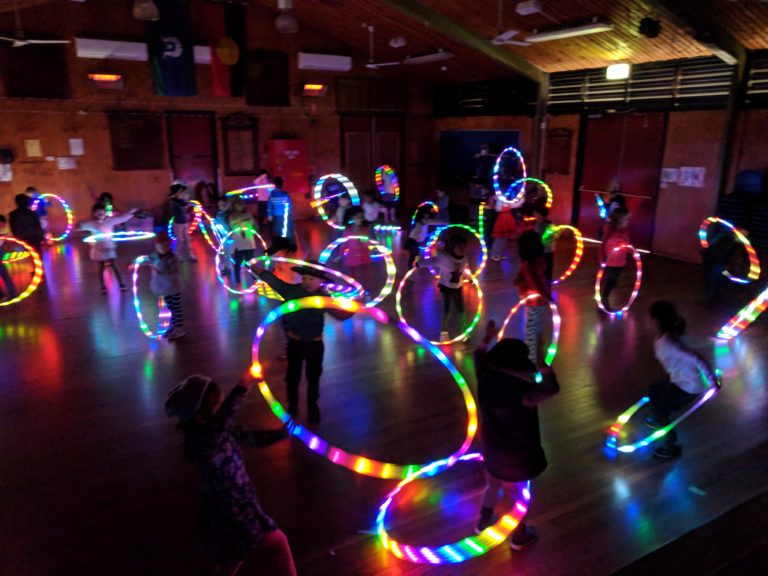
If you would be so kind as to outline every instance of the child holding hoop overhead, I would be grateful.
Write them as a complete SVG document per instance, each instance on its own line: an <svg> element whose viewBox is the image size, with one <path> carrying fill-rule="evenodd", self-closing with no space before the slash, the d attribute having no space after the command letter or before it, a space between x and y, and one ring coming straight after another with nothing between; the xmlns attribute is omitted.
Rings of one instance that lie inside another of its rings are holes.
<svg viewBox="0 0 768 576"><path fill-rule="evenodd" d="M436 259L439 275L438 287L442 295L443 301L443 310L441 324L440 341L449 341L449 322L453 309L458 314L461 325L461 332L465 331L468 325L464 304L463 291L463 281L465 276L469 274L468 259L465 252L467 242L465 238L457 233L448 238L443 249L439 251ZM461 341L468 342L470 338L468 334Z"/></svg>
<svg viewBox="0 0 768 576"><path fill-rule="evenodd" d="M646 420L646 424L653 428L662 428L669 425L671 413L680 410L688 405L709 388L710 382L701 375L710 375L711 382L716 378L710 365L690 348L683 340L686 324L673 305L665 301L656 301L650 306L649 313L656 325L657 337L654 343L654 353L656 358L668 374L670 378L650 386L647 393L649 398L651 415ZM677 441L676 429L672 428L666 435L664 444L654 450L654 457L661 460L677 458L681 455L682 447Z"/></svg>
<svg viewBox="0 0 768 576"><path fill-rule="evenodd" d="M620 275L627 263L628 250L618 250L619 247L625 244L630 244L630 237L628 228L630 216L627 208L616 207L609 214L603 232L603 242L600 246L600 261L606 263L601 296L605 309L609 312L613 312L609 299L611 293L616 287Z"/></svg>
<svg viewBox="0 0 768 576"><path fill-rule="evenodd" d="M109 265L113 274L118 281L121 291L127 291L116 261L117 255L115 242L111 237L115 232L115 227L128 221L133 217L136 209L120 215L108 216L105 206L101 204L95 204L92 208L92 219L79 225L79 229L102 235L102 237L91 244L90 253L91 260L99 263L99 278L102 293L106 295L107 289L104 278L105 269Z"/></svg>
<svg viewBox="0 0 768 576"><path fill-rule="evenodd" d="M244 430L234 425L234 420L252 384L250 379L243 380L233 388L221 403L221 389L209 376L195 375L187 378L171 391L165 404L166 415L178 419L178 429L184 434L184 451L187 458L199 467L203 480L203 489L199 520L199 526L204 546L217 564L216 574L228 575L243 574L271 574L279 576L296 576L296 571L287 538L272 519L260 507L255 488L246 469L241 446L268 446L288 437L291 423L281 430Z"/></svg>
<svg viewBox="0 0 768 576"><path fill-rule="evenodd" d="M525 341L529 350L529 359L538 366L539 359L543 357L540 352L540 338L542 319L548 309L547 303L552 300L550 288L546 280L546 261L544 255L544 249L540 235L534 231L530 230L521 235L519 242L519 255L521 262L519 271L514 283L518 290L519 300L535 294L539 295L526 303L525 328Z"/></svg>
<svg viewBox="0 0 768 576"><path fill-rule="evenodd" d="M163 337L173 340L187 335L183 328L184 321L181 296L182 284L180 272L180 262L177 256L172 251L170 240L164 236L157 236L155 243L155 252L149 258L152 273L150 283L150 288L155 295L162 297L171 314L170 324Z"/></svg>
<svg viewBox="0 0 768 576"><path fill-rule="evenodd" d="M558 393L560 388L554 372L549 366L541 366L542 382L536 385L536 367L529 359L529 350L521 340L509 338L502 339L488 351L489 346L498 333L497 325L491 319L487 326L485 337L475 352L475 367L478 384L478 404L482 451L486 472L486 487L479 521L476 530L478 534L499 520L494 514L494 508L499 499L499 493L502 488L513 496L528 487L528 483L546 470L547 462L541 443L537 405ZM520 550L537 541L536 533L522 522L511 535L509 545L514 550Z"/></svg>

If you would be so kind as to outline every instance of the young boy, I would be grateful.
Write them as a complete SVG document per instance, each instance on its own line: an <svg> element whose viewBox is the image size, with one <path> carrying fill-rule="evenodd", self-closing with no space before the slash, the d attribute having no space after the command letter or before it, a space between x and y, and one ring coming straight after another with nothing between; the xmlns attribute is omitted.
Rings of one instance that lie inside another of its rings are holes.
<svg viewBox="0 0 768 576"><path fill-rule="evenodd" d="M183 180L175 180L170 187L169 200L172 216L174 220L173 227L173 233L177 239L177 250L181 259L196 263L197 259L192 253L190 248L191 240L189 232L190 204L185 197L187 186Z"/></svg>
<svg viewBox="0 0 768 576"><path fill-rule="evenodd" d="M163 297L166 305L171 313L170 325L164 335L166 339L173 340L185 336L181 293L182 285L180 271L179 260L171 249L171 244L168 238L161 236L157 238L155 246L156 252L149 256L152 268L150 287L154 295Z"/></svg>
<svg viewBox="0 0 768 576"><path fill-rule="evenodd" d="M365 222L371 225L375 224L378 220L383 210L381 204L375 201L372 191L364 194L363 199L362 208Z"/></svg>
<svg viewBox="0 0 768 576"><path fill-rule="evenodd" d="M321 416L317 402L319 398L319 388L324 352L323 332L325 310L306 309L283 316L283 326L287 336L287 355L288 365L285 378L289 405L288 410L294 417L298 415L299 388L302 374L302 366L306 365L308 418L311 423L319 423ZM291 269L301 276L301 284L287 283L263 268L263 261L257 261L252 266L253 271L286 301L298 299L309 296L325 296L329 295L322 284L331 280L323 272L307 266L296 266ZM351 317L352 313L335 310L327 310L331 315L341 320Z"/></svg>
<svg viewBox="0 0 768 576"><path fill-rule="evenodd" d="M288 238L293 238L293 228L291 218L291 200L289 194L283 189L284 181L282 177L276 176L273 180L274 187L270 194L267 207L267 215L268 221L272 223L273 231L273 236L282 236Z"/></svg>

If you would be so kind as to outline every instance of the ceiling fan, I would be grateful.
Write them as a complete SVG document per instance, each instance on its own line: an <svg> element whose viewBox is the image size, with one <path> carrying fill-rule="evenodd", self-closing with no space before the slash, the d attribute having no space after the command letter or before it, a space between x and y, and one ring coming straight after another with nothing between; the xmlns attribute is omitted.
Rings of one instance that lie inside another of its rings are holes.
<svg viewBox="0 0 768 576"><path fill-rule="evenodd" d="M517 30L513 29L507 30L502 32L503 26L504 0L498 0L497 21L497 36L490 41L497 46L505 45L530 46L529 42L514 40L514 37L521 33Z"/></svg>
<svg viewBox="0 0 768 576"><path fill-rule="evenodd" d="M385 62L376 62L374 58L374 26L370 25L366 25L369 35L369 58L366 67L375 70L384 67L402 65L415 65L424 64L442 61L454 58L455 54L452 51L440 49L431 52L409 56L402 60Z"/></svg>
<svg viewBox="0 0 768 576"><path fill-rule="evenodd" d="M0 40L10 42L13 48L23 47L29 45L42 45L65 44L69 44L70 40L31 39L26 36L22 28L21 19L17 1L15 0L14 3L14 12L16 31L14 37L8 37L0 36Z"/></svg>

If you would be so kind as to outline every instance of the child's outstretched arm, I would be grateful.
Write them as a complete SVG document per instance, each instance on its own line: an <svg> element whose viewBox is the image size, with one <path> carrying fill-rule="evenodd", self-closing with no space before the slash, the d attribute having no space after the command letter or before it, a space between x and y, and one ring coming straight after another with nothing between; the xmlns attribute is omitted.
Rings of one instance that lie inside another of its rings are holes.
<svg viewBox="0 0 768 576"><path fill-rule="evenodd" d="M542 382L539 384L534 384L526 393L523 399L523 406L533 407L540 403L557 394L560 390L560 386L556 376L552 368L546 365L540 366L540 372L542 376Z"/></svg>

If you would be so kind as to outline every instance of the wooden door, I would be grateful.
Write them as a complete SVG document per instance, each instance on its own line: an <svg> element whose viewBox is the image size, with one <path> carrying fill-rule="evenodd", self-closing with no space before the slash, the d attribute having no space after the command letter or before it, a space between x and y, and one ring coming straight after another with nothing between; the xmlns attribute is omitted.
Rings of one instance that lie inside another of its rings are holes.
<svg viewBox="0 0 768 576"><path fill-rule="evenodd" d="M374 187L374 173L376 168L383 164L389 164L400 177L402 153L403 121L400 116L343 116L342 121L342 172L353 182L360 192Z"/></svg>
<svg viewBox="0 0 768 576"><path fill-rule="evenodd" d="M168 113L167 121L169 152L173 177L186 180L191 187L197 182L201 180L218 183L218 159L215 134L214 114L210 113L183 113L174 112Z"/></svg>

